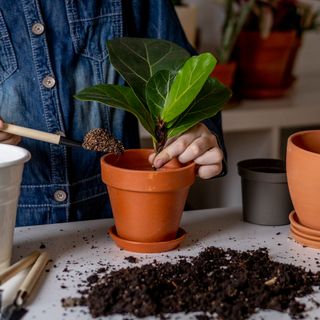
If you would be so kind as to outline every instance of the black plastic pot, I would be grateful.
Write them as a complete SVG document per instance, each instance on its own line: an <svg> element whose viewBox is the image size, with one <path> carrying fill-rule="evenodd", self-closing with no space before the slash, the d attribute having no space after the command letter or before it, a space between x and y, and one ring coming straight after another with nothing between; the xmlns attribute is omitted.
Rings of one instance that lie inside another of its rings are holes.
<svg viewBox="0 0 320 320"><path fill-rule="evenodd" d="M290 197L287 182L285 161L276 159L251 159L238 162L238 172L241 177L242 193L243 217L244 221L256 224L265 225L282 225L289 224L289 220L288 217L293 208Z"/></svg>

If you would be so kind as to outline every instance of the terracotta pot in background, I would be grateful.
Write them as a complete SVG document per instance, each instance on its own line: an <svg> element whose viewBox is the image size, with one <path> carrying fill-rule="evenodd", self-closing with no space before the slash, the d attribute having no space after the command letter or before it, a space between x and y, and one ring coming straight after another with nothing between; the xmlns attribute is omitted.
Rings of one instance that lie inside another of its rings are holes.
<svg viewBox="0 0 320 320"><path fill-rule="evenodd" d="M286 166L287 166L288 186L293 204L299 223L309 228L313 229L320 230L320 130L312 130L310 131L303 131L295 133L288 138Z"/></svg>
<svg viewBox="0 0 320 320"><path fill-rule="evenodd" d="M234 82L234 78L236 70L237 64L236 66L236 62L233 61L225 64L217 64L210 76L216 78L224 84L230 88L232 88Z"/></svg>
<svg viewBox="0 0 320 320"><path fill-rule="evenodd" d="M117 156L113 154L109 154L102 157L101 161L102 179L107 185L114 217L117 234L123 239L144 243L150 243L173 240L176 238L189 189L195 179L195 163L181 164L176 160L170 162L160 169L153 170L148 160L148 156L154 151L150 149L132 149L125 151L123 155Z"/></svg>
<svg viewBox="0 0 320 320"><path fill-rule="evenodd" d="M300 48L302 44L302 38L297 35L296 35L292 46L290 52L289 59L288 57L288 62L286 67L285 74L284 78L285 78L284 82L288 84L293 83L295 80L295 76L293 75L293 71L295 63L296 62L298 53Z"/></svg>
<svg viewBox="0 0 320 320"><path fill-rule="evenodd" d="M236 58L238 65L237 69L236 84L237 90L241 96L248 98L272 98L281 96L285 94L292 84L292 79L288 79L288 75L292 72L288 70L289 66L293 66L293 55L292 50L297 50L296 41L296 31L289 31L287 32L272 32L268 38L262 39L259 32L241 32L236 47Z"/></svg>

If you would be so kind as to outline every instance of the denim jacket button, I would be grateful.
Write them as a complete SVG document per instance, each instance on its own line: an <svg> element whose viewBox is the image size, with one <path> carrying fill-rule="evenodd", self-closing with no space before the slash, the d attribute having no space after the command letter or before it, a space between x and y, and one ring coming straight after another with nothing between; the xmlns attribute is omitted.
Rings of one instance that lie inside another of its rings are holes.
<svg viewBox="0 0 320 320"><path fill-rule="evenodd" d="M55 81L54 77L50 76L46 76L43 80L42 83L46 89L47 88L50 89L54 87L56 82Z"/></svg>
<svg viewBox="0 0 320 320"><path fill-rule="evenodd" d="M55 191L54 195L54 199L59 202L62 202L66 200L67 196L66 192L62 190L59 190Z"/></svg>
<svg viewBox="0 0 320 320"><path fill-rule="evenodd" d="M34 25L33 23L32 30L33 34L38 35L39 35L43 34L44 30L44 25L40 23L35 23Z"/></svg>

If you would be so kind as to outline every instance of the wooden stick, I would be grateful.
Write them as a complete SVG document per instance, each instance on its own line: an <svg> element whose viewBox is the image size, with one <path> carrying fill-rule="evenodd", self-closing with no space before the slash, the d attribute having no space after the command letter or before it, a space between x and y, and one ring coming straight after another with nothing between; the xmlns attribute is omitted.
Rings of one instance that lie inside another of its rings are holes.
<svg viewBox="0 0 320 320"><path fill-rule="evenodd" d="M14 304L18 306L22 306L25 302L26 299L30 294L40 276L48 263L49 257L47 252L42 252L41 254L36 261L27 275L27 276L19 288Z"/></svg>
<svg viewBox="0 0 320 320"><path fill-rule="evenodd" d="M0 285L1 285L14 276L21 271L27 268L31 265L36 261L40 254L39 252L33 252L33 253L17 262L1 273L0 274Z"/></svg>
<svg viewBox="0 0 320 320"><path fill-rule="evenodd" d="M61 136L57 134L54 134L41 131L23 127L11 124L5 123L4 122L2 130L1 131L12 134L33 139L51 143L55 144L59 144Z"/></svg>

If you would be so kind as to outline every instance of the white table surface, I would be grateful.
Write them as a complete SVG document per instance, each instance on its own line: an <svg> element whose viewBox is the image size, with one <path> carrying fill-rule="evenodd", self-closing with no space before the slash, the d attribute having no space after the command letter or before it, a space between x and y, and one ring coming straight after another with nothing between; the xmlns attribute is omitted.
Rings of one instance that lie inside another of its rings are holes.
<svg viewBox="0 0 320 320"><path fill-rule="evenodd" d="M316 263L316 259L320 259L320 250L303 247L289 237L289 226L272 227L266 226L260 226L242 222L241 208L221 208L185 212L182 221L182 226L187 232L187 237L179 249L163 254L137 254L120 250L107 235L107 229L113 224L113 220L98 220L50 225L16 228L14 237L13 262L39 248L42 242L53 261L48 265L47 270L42 276L29 300L27 307L28 311L24 319L39 319L43 320L64 319L92 319L85 308L64 309L61 305L61 299L70 296L79 296L77 285L94 271L101 267L100 263L110 263L115 269L140 265L151 262L155 259L160 262L168 261L171 257L195 255L208 246L214 246L239 250L257 249L261 247L267 247L270 251L270 256L275 260L305 267L314 271L320 270ZM4 305L9 302L24 275L23 272L1 287L4 291ZM287 314L283 314L273 311L261 311L249 319L274 319L281 320L290 318ZM307 303L309 311L306 319L315 319L320 316L320 310L308 297L301 300ZM139 259L138 264L132 264L123 258L133 255ZM320 302L320 293L314 293L312 298ZM113 316L112 319L121 319L121 316ZM195 317L183 315L183 319ZM69 272L62 271L67 267Z"/></svg>

